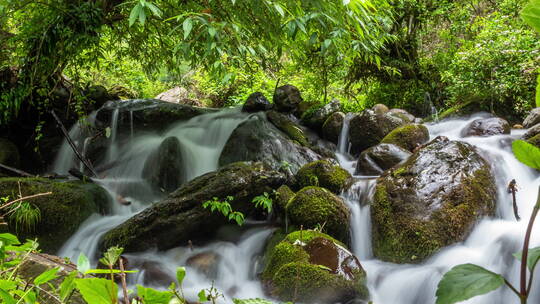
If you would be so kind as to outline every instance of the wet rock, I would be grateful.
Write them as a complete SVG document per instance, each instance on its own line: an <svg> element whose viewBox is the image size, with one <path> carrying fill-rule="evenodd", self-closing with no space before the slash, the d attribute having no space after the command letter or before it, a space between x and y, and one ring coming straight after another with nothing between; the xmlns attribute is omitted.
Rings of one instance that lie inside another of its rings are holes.
<svg viewBox="0 0 540 304"><path fill-rule="evenodd" d="M221 258L218 254L210 251L206 251L197 254L187 259L186 265L192 267L196 269L207 276L208 278L213 279L217 279L218 265Z"/></svg>
<svg viewBox="0 0 540 304"><path fill-rule="evenodd" d="M387 170L404 161L410 157L412 153L396 145L382 143L366 150L361 153L357 163L355 175L378 175Z"/></svg>
<svg viewBox="0 0 540 304"><path fill-rule="evenodd" d="M398 117L411 123L415 122L416 119L414 115L411 114L405 110L401 109L392 109L388 112L393 116Z"/></svg>
<svg viewBox="0 0 540 304"><path fill-rule="evenodd" d="M16 145L10 141L4 138L0 138L0 164L6 165L12 167L18 168L20 165L20 157L18 149Z"/></svg>
<svg viewBox="0 0 540 304"><path fill-rule="evenodd" d="M540 134L540 124L538 124L527 130L527 131L522 137L522 139L526 140L531 138L539 134Z"/></svg>
<svg viewBox="0 0 540 304"><path fill-rule="evenodd" d="M377 104L373 106L372 109L375 113L379 115L383 115L388 112L389 112L389 108L386 105L382 104Z"/></svg>
<svg viewBox="0 0 540 304"><path fill-rule="evenodd" d="M524 129L523 125L519 124L514 124L512 127L512 129Z"/></svg>
<svg viewBox="0 0 540 304"><path fill-rule="evenodd" d="M350 212L341 198L326 189L318 187L311 186L304 188L297 192L293 198L289 202L286 207L289 220L291 224L299 226L302 225L306 228L313 229L319 226L324 226L324 230L330 235L341 241L348 242L349 238L349 225Z"/></svg>
<svg viewBox="0 0 540 304"><path fill-rule="evenodd" d="M285 175L273 170L263 163L255 162L237 162L224 167L217 171L208 173L198 177L185 184L166 198L137 214L105 234L100 245L102 249L114 246L124 247L126 252L136 252L154 248L165 250L192 241L206 240L214 234L218 228L229 223L221 213L213 212L202 207L203 203L215 197L222 199L228 196L235 197L231 203L232 209L243 213L246 217L259 215L261 210L256 208L251 201L254 197L277 188L286 182Z"/></svg>
<svg viewBox="0 0 540 304"><path fill-rule="evenodd" d="M351 152L356 155L364 150L377 144L388 134L397 127L407 124L409 121L405 118L396 116L389 112L382 115L378 114L371 110L365 110L350 120L349 138L352 148Z"/></svg>
<svg viewBox="0 0 540 304"><path fill-rule="evenodd" d="M526 128L530 128L534 126L535 125L540 123L540 108L534 108L525 119L523 123L523 126Z"/></svg>
<svg viewBox="0 0 540 304"><path fill-rule="evenodd" d="M264 113L257 113L252 116L235 129L224 147L219 160L220 166L239 161L261 161L267 163L273 168L296 173L301 166L315 160L321 159L321 156L309 148L301 145L298 141L292 139L281 131L273 124L269 122Z"/></svg>
<svg viewBox="0 0 540 304"><path fill-rule="evenodd" d="M273 98L273 102L275 106L277 111L282 112L295 112L300 104L303 100L301 96L300 92L295 86L289 85L283 85L285 86L278 87L275 92Z"/></svg>
<svg viewBox="0 0 540 304"><path fill-rule="evenodd" d="M299 188L303 188L309 186L316 186L323 187L337 194L339 194L350 186L352 182L352 177L349 172L328 160L321 160L306 164L297 172L296 178Z"/></svg>
<svg viewBox="0 0 540 304"><path fill-rule="evenodd" d="M204 106L200 101L189 98L189 93L187 89L179 86L173 88L159 94L154 98L156 99L172 103L182 104L191 106L202 107Z"/></svg>
<svg viewBox="0 0 540 304"><path fill-rule="evenodd" d="M328 118L324 123L322 127L322 132L323 138L336 144L338 144L339 139L345 118L345 114L341 112L336 112L331 115Z"/></svg>
<svg viewBox="0 0 540 304"><path fill-rule="evenodd" d="M308 303L315 302L332 303L339 302L343 303L354 298L369 299L369 293L366 287L366 274L357 258L344 247L340 242L325 234L309 230L292 232L282 241L268 250L266 259L267 263L262 276L263 280L268 287L270 294L283 301L289 301L294 300Z"/></svg>
<svg viewBox="0 0 540 304"><path fill-rule="evenodd" d="M307 112L302 118L302 123L312 129L317 131L321 131L323 125L330 116L334 113L340 111L341 105L338 99L333 99L331 102L313 111Z"/></svg>
<svg viewBox="0 0 540 304"><path fill-rule="evenodd" d="M167 137L160 145L157 150L151 153L146 160L142 173L142 177L150 183L154 187L157 192L171 192L177 189L185 180L185 175L183 171L182 160L182 154L179 140L175 137Z"/></svg>
<svg viewBox="0 0 540 304"><path fill-rule="evenodd" d="M242 111L250 113L255 112L262 111L266 111L272 108L272 105L263 94L259 92L255 92L250 95L245 102L242 108Z"/></svg>
<svg viewBox="0 0 540 304"><path fill-rule="evenodd" d="M377 181L376 190L371 208L373 252L375 256L385 261L400 263L417 263L446 246L464 240L477 220L486 215L494 215L496 196L495 182L488 163L476 152L475 148L464 142L450 141L446 138L438 137L416 152L404 163L384 173Z"/></svg>
<svg viewBox="0 0 540 304"><path fill-rule="evenodd" d="M94 106L97 108L101 107L102 105L108 101L115 99L115 96L114 96L108 92L106 88L100 85L93 85L95 86L90 86L85 92L86 97L91 100L95 102Z"/></svg>
<svg viewBox="0 0 540 304"><path fill-rule="evenodd" d="M8 225L7 230L22 239L39 239L40 247L44 252L52 253L57 251L77 230L81 223L94 213L105 213L109 205L109 196L104 189L95 184L72 181L67 182L40 178L0 178L0 197L7 197L11 200L18 198L19 192L19 185L23 197L43 193L52 192L52 195L41 196L26 200L40 210L40 219L34 227L24 227L8 217Z"/></svg>
<svg viewBox="0 0 540 304"><path fill-rule="evenodd" d="M307 137L302 128L290 117L281 113L274 111L267 111L267 119L273 124L281 131L285 133L288 137L303 146L309 147L310 145Z"/></svg>
<svg viewBox="0 0 540 304"><path fill-rule="evenodd" d="M502 134L510 134L510 125L506 120L496 117L486 118L477 119L473 121L462 130L461 136L465 137L474 136L483 136L483 137Z"/></svg>
<svg viewBox="0 0 540 304"><path fill-rule="evenodd" d="M538 134L532 137L527 139L527 142L534 145L539 148L540 148L540 134Z"/></svg>
<svg viewBox="0 0 540 304"><path fill-rule="evenodd" d="M283 211L285 210L287 205L290 200L295 194L287 185L283 185L276 190L274 202L275 202L276 206L279 210Z"/></svg>
<svg viewBox="0 0 540 304"><path fill-rule="evenodd" d="M381 143L393 144L410 151L414 151L417 147L425 143L429 140L429 132L426 126L419 124L408 124L397 128L393 130L381 140Z"/></svg>

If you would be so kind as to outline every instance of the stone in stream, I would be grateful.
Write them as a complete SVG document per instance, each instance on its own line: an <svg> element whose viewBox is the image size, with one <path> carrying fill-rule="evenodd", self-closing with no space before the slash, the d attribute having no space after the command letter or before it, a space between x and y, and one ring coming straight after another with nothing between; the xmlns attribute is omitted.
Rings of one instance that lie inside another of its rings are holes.
<svg viewBox="0 0 540 304"><path fill-rule="evenodd" d="M291 139L303 146L309 147L310 145L309 140L303 129L290 117L291 115L288 116L284 114L272 110L267 112L266 116L269 121L281 131L284 133Z"/></svg>
<svg viewBox="0 0 540 304"><path fill-rule="evenodd" d="M334 143L334 144L338 144L339 139L345 118L345 114L341 112L336 112L331 115L328 118L324 123L322 127L322 134L323 138Z"/></svg>
<svg viewBox="0 0 540 304"><path fill-rule="evenodd" d="M465 137L476 136L480 136L485 137L494 135L505 134L510 134L510 124L505 120L501 118L495 117L485 118L476 119L466 126L462 131L461 136Z"/></svg>
<svg viewBox="0 0 540 304"><path fill-rule="evenodd" d="M540 123L540 108L536 108L532 109L528 116L525 119L523 123L523 126L526 128L530 128Z"/></svg>
<svg viewBox="0 0 540 304"><path fill-rule="evenodd" d="M340 111L341 105L338 99L333 99L331 102L315 110L310 110L306 112L302 117L302 123L308 127L316 131L321 131L323 125L330 116L334 113Z"/></svg>
<svg viewBox="0 0 540 304"><path fill-rule="evenodd" d="M275 91L273 98L273 102L275 106L277 111L282 112L295 112L300 104L303 100L300 91L295 86L289 85L283 85L285 86L278 87Z"/></svg>
<svg viewBox="0 0 540 304"><path fill-rule="evenodd" d="M261 92L256 92L249 95L242 108L242 111L245 112L251 113L261 111L266 111L271 109L272 105L267 99Z"/></svg>
<svg viewBox="0 0 540 304"><path fill-rule="evenodd" d="M302 189L295 194L289 201L286 207L286 210L290 223L298 227L302 225L307 229L314 229L321 226L328 234L337 239L346 243L349 241L350 225L350 212L342 198L323 188L313 186L309 186Z"/></svg>
<svg viewBox="0 0 540 304"><path fill-rule="evenodd" d="M167 137L160 145L156 151L154 151L150 154L145 162L142 173L142 177L150 183L154 187L156 192L171 192L177 189L181 184L185 182L185 177L183 173L182 154L179 140L175 137Z"/></svg>
<svg viewBox="0 0 540 304"><path fill-rule="evenodd" d="M426 126L419 124L408 124L397 128L393 130L382 139L380 143L392 144L396 145L411 152L421 145L429 141L429 132Z"/></svg>
<svg viewBox="0 0 540 304"><path fill-rule="evenodd" d="M260 214L261 210L256 208L252 202L253 198L266 192L270 192L286 182L285 175L272 169L260 162L238 162L226 166L216 171L205 174L190 181L161 201L147 208L105 234L100 245L102 250L114 246L124 247L126 252L136 252L154 248L164 250L187 244L189 240L196 241L209 239L217 230L221 226L230 223L221 213L208 210L202 207L203 203L216 197L221 200L231 195L234 199L231 204L233 210L241 212L247 217Z"/></svg>
<svg viewBox="0 0 540 304"><path fill-rule="evenodd" d="M387 171L378 179L371 209L373 250L375 257L387 261L399 263L418 263L444 247L463 240L467 237L476 221L485 215L494 215L496 199L496 188L489 164L479 155L474 147L464 142L452 141L442 137L438 137L415 153L404 163Z"/></svg>
<svg viewBox="0 0 540 304"><path fill-rule="evenodd" d="M197 270L202 273L207 277L214 280L217 278L218 272L218 265L222 257L218 254L210 251L206 251L197 254L187 259L186 265L196 269Z"/></svg>
<svg viewBox="0 0 540 304"><path fill-rule="evenodd" d="M40 249L48 253L54 253L76 232L82 222L95 213L107 213L110 199L108 193L101 187L93 183L86 183L78 181L62 181L39 178L11 178L0 178L0 197L9 197L9 201L19 197L19 185L22 197L49 192L53 194L36 197L25 201L37 207L40 212L40 218L33 228L18 222L7 216L8 227L2 228L17 235L21 240L39 238Z"/></svg>
<svg viewBox="0 0 540 304"><path fill-rule="evenodd" d="M540 124L538 124L528 129L524 135L522 137L523 140L526 140L531 138L539 134L540 134Z"/></svg>
<svg viewBox="0 0 540 304"><path fill-rule="evenodd" d="M333 162L328 159L312 162L305 165L299 170L296 176L297 185L300 189L309 186L319 186L327 189L337 194L339 194L350 186L352 182L352 177L350 173Z"/></svg>
<svg viewBox="0 0 540 304"><path fill-rule="evenodd" d="M266 265L262 275L263 282L270 294L282 301L289 301L333 303L338 302L344 303L350 300L359 298L366 300L370 297L366 285L366 274L359 261L343 244L328 235L311 230L304 230L290 233L280 243L269 243L265 257Z"/></svg>
<svg viewBox="0 0 540 304"><path fill-rule="evenodd" d="M359 157L356 166L355 175L378 175L387 170L404 161L410 157L412 153L396 145L392 144L381 143L362 152Z"/></svg>

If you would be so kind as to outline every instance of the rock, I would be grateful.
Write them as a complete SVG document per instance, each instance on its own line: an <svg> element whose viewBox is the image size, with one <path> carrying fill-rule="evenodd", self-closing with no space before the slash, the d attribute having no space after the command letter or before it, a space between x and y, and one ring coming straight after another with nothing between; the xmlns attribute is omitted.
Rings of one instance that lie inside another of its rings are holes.
<svg viewBox="0 0 540 304"><path fill-rule="evenodd" d="M377 179L376 190L371 208L373 253L377 258L397 263L416 263L420 262L443 247L465 239L476 221L483 216L494 214L496 199L495 182L488 163L476 152L475 148L464 142L450 141L446 138L438 137L416 152L404 163L386 172Z"/></svg>
<svg viewBox="0 0 540 304"><path fill-rule="evenodd" d="M260 161L268 164L275 169L282 169L293 174L303 165L322 158L317 153L293 140L269 122L264 113L258 113L253 115L235 129L225 145L219 160L219 165L221 166L239 161Z"/></svg>
<svg viewBox="0 0 540 304"><path fill-rule="evenodd" d="M538 134L534 136L528 139L527 138L527 142L529 142L529 143L534 145L539 148L540 148L540 134Z"/></svg>
<svg viewBox="0 0 540 304"><path fill-rule="evenodd" d="M189 98L189 93L187 89L179 86L173 88L159 94L155 98L155 99L173 103L181 104L198 107L203 107L204 105L199 101Z"/></svg>
<svg viewBox="0 0 540 304"><path fill-rule="evenodd" d="M272 105L263 94L259 92L255 92L250 95L245 102L242 108L242 111L250 113L255 112L262 111L266 111L272 108Z"/></svg>
<svg viewBox="0 0 540 304"><path fill-rule="evenodd" d="M528 129L524 135L523 134L522 139L526 140L531 138L539 134L540 134L540 124L538 124Z"/></svg>
<svg viewBox="0 0 540 304"><path fill-rule="evenodd" d="M262 275L263 281L268 288L271 295L282 301L296 301L308 303L334 303L338 302L343 303L355 298L368 299L369 293L366 287L366 274L357 258L340 243L328 235L310 230L292 232L276 245L267 250L266 265Z"/></svg>
<svg viewBox="0 0 540 304"><path fill-rule="evenodd" d="M363 151L360 155L356 167L355 175L378 175L385 171L406 160L412 155L409 151L393 144L387 144L383 143Z"/></svg>
<svg viewBox="0 0 540 304"><path fill-rule="evenodd" d="M283 185L276 190L274 202L276 207L281 211L285 211L287 205L290 200L295 194L287 185Z"/></svg>
<svg viewBox="0 0 540 304"><path fill-rule="evenodd" d="M512 127L512 129L524 129L523 125L519 124L514 124Z"/></svg>
<svg viewBox="0 0 540 304"><path fill-rule="evenodd" d="M424 125L418 124L409 124L397 128L392 131L384 137L381 141L381 143L393 144L410 151L414 151L417 147L429 141L429 133L428 129Z"/></svg>
<svg viewBox="0 0 540 304"><path fill-rule="evenodd" d="M315 110L306 112L302 118L302 123L312 129L317 131L321 131L323 125L330 116L334 113L340 111L341 105L338 99L333 99L331 102Z"/></svg>
<svg viewBox="0 0 540 304"><path fill-rule="evenodd" d="M100 85L93 85L95 86L90 86L85 92L86 97L91 100L94 101L95 105L93 105L97 108L101 107L103 104L110 100L116 99L114 98L116 97L110 94L109 93L106 88Z"/></svg>
<svg viewBox="0 0 540 304"><path fill-rule="evenodd" d="M382 115L387 114L385 113L389 112L389 108L386 105L382 104L377 104L373 106L372 109L375 113L375 114Z"/></svg>
<svg viewBox="0 0 540 304"><path fill-rule="evenodd" d="M336 112L331 115L328 118L324 123L322 127L322 132L323 138L332 142L338 144L339 139L345 118L345 114L341 112Z"/></svg>
<svg viewBox="0 0 540 304"><path fill-rule="evenodd" d="M0 164L6 165L12 167L19 168L20 166L20 157L18 149L16 145L10 141L4 138L0 138Z"/></svg>
<svg viewBox="0 0 540 304"><path fill-rule="evenodd" d="M186 179L185 175L183 171L181 145L179 140L175 137L167 137L160 145L157 150L151 153L146 160L142 173L142 177L150 183L154 187L157 192L171 192L177 189Z"/></svg>
<svg viewBox="0 0 540 304"><path fill-rule="evenodd" d="M222 257L213 252L209 251L205 251L197 254L187 259L186 265L196 269L207 276L208 278L215 279L217 278L218 269L218 265Z"/></svg>
<svg viewBox="0 0 540 304"><path fill-rule="evenodd" d="M285 175L271 169L266 164L255 162L240 162L228 165L216 171L205 174L190 181L161 201L147 208L105 234L100 245L102 249L117 245L124 248L126 252L138 252L153 248L160 250L166 250L182 244L187 244L189 240L195 241L207 240L219 227L230 223L221 213L213 212L202 207L203 203L215 197L222 199L228 196L235 197L231 203L233 211L241 212L247 217L261 213L251 201L254 197L277 188L286 181Z"/></svg>
<svg viewBox="0 0 540 304"><path fill-rule="evenodd" d="M322 225L325 232L341 241L348 242L349 238L349 224L350 212L343 201L340 197L325 189L320 187L310 186L302 189L290 200L286 207L289 220L291 224L299 226L303 225L305 229L312 229Z"/></svg>
<svg viewBox="0 0 540 304"><path fill-rule="evenodd" d="M303 100L301 96L300 92L295 86L289 85L283 85L285 86L278 87L275 92L273 98L273 102L275 106L277 111L282 112L295 112L300 104Z"/></svg>
<svg viewBox="0 0 540 304"><path fill-rule="evenodd" d="M379 115L371 110L364 110L364 111L352 118L350 122L349 137L352 147L351 152L357 155L364 150L379 143L385 136L397 127L407 124L408 120L395 116L390 113L387 113L383 115Z"/></svg>
<svg viewBox="0 0 540 304"><path fill-rule="evenodd" d="M305 165L299 170L296 176L297 183L300 188L303 188L309 186L316 186L323 187L337 194L339 194L350 186L352 182L352 177L349 172L339 166L334 164L328 160L321 160L312 162Z"/></svg>
<svg viewBox="0 0 540 304"><path fill-rule="evenodd" d="M523 123L523 126L526 128L530 128L534 126L535 125L540 123L540 108L536 108L532 109L528 116L525 119Z"/></svg>
<svg viewBox="0 0 540 304"><path fill-rule="evenodd" d="M11 200L16 199L19 193L19 183L23 197L41 193L52 192L51 195L42 196L26 200L40 210L40 219L33 229L19 224L18 229L15 222L8 218L8 231L18 235L20 239L39 239L40 248L45 252L51 253L57 251L77 230L81 223L94 213L104 213L108 210L109 202L109 196L104 189L93 183L85 183L78 181L71 181L67 182L40 178L0 178L0 197L7 197Z"/></svg>
<svg viewBox="0 0 540 304"><path fill-rule="evenodd" d="M465 137L476 136L480 136L485 137L494 135L505 134L510 134L510 125L506 120L496 117L490 118L483 118L477 119L473 121L464 128L461 132L461 136Z"/></svg>
<svg viewBox="0 0 540 304"><path fill-rule="evenodd" d="M411 123L415 122L416 119L414 115L411 114L405 110L401 109L392 109L388 111L390 115L397 117L398 117Z"/></svg>
<svg viewBox="0 0 540 304"><path fill-rule="evenodd" d="M303 146L309 147L310 145L308 139L306 135L299 125L289 117L285 115L275 111L267 111L267 119L273 124L280 130L285 133L288 137Z"/></svg>

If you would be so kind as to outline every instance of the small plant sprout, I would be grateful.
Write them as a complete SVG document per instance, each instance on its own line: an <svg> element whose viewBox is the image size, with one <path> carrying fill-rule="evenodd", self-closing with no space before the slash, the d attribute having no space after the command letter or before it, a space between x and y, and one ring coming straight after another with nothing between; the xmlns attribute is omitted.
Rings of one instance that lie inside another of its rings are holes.
<svg viewBox="0 0 540 304"><path fill-rule="evenodd" d="M261 207L269 213L273 212L272 211L272 208L273 202L268 193L264 191L263 195L256 196L252 201L258 209L259 208Z"/></svg>
<svg viewBox="0 0 540 304"><path fill-rule="evenodd" d="M234 220L239 226L243 225L245 220L244 216L241 212L233 211L230 203L235 198L231 196L227 196L222 202L216 197L203 203L203 208L208 209L212 212L218 211L219 212L230 221Z"/></svg>

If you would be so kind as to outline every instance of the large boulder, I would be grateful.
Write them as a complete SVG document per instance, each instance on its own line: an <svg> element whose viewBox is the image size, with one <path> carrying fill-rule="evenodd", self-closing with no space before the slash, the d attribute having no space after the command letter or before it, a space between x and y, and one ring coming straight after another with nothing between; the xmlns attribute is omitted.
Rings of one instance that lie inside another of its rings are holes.
<svg viewBox="0 0 540 304"><path fill-rule="evenodd" d="M301 145L296 139L290 137L281 131L273 124L269 122L264 113L258 113L251 116L234 130L224 147L219 160L219 165L221 166L239 161L261 161L267 163L274 169L284 169L289 170L293 173L297 172L300 167L312 161L321 159L321 156L309 148Z"/></svg>
<svg viewBox="0 0 540 304"><path fill-rule="evenodd" d="M426 126L419 124L408 124L397 128L393 130L382 139L380 143L392 144L396 145L407 150L411 151L411 152L419 146L429 141L429 132Z"/></svg>
<svg viewBox="0 0 540 304"><path fill-rule="evenodd" d="M322 127L322 134L323 138L336 144L338 144L339 139L343 126L345 118L345 114L341 112L336 112L331 115L328 118L324 123Z"/></svg>
<svg viewBox="0 0 540 304"><path fill-rule="evenodd" d="M35 226L18 223L15 218L7 217L7 231L18 235L20 239L37 238L40 244L40 248L49 253L54 253L76 232L82 222L95 213L107 213L110 197L104 189L93 183L85 183L78 181L59 181L40 178L0 178L0 197L8 197L10 201L19 198L19 188L22 197L43 193L52 192L52 194L37 197L25 200L39 209L40 217Z"/></svg>
<svg viewBox="0 0 540 304"><path fill-rule="evenodd" d="M285 182L285 176L262 163L240 162L223 167L217 171L205 174L190 181L161 201L142 211L107 233L102 240L101 248L108 248L112 246L124 247L127 252L143 251L152 248L163 250L188 243L189 240L195 241L206 240L221 226L227 224L228 220L220 212L212 212L208 209L203 208L203 203L214 198L223 199L229 196L233 197L231 204L233 210L241 212L247 217L261 212L251 201L254 197L277 188Z"/></svg>
<svg viewBox="0 0 540 304"><path fill-rule="evenodd" d="M401 263L419 262L446 246L465 239L475 222L481 217L494 214L496 198L495 182L488 163L476 152L475 148L464 142L451 141L442 137L438 137L414 154L403 164L385 172L377 181L376 190L371 208L373 252L376 257L386 261Z"/></svg>
<svg viewBox="0 0 540 304"><path fill-rule="evenodd" d="M186 105L199 107L203 107L203 105L200 101L189 98L189 93L187 89L183 87L177 86L173 88L159 94L154 98L156 99L172 103L182 104Z"/></svg>
<svg viewBox="0 0 540 304"><path fill-rule="evenodd" d="M263 281L270 294L282 301L298 301L306 303L332 303L339 302L344 303L353 299L361 299L366 300L370 297L366 285L366 274L357 258L338 241L327 235L311 230L304 230L291 233L285 237L282 241L268 249L265 257L266 265L262 275Z"/></svg>
<svg viewBox="0 0 540 304"><path fill-rule="evenodd" d="M274 111L268 111L267 116L268 120L284 133L291 139L303 146L310 146L308 138L300 126L290 117L281 113Z"/></svg>
<svg viewBox="0 0 540 304"><path fill-rule="evenodd" d="M317 109L305 112L302 118L302 123L307 126L317 131L321 130L326 120L334 113L340 111L341 105L338 99L333 99L331 102Z"/></svg>
<svg viewBox="0 0 540 304"><path fill-rule="evenodd" d="M0 164L6 165L12 167L16 167L16 168L20 166L20 157L18 149L16 145L10 141L4 138L0 138Z"/></svg>
<svg viewBox="0 0 540 304"><path fill-rule="evenodd" d="M527 139L526 141L531 144L535 145L536 147L540 148L540 134L538 134L532 137Z"/></svg>
<svg viewBox="0 0 540 304"><path fill-rule="evenodd" d="M540 108L534 108L525 119L523 123L523 126L526 128L530 128L534 126L535 125L540 123Z"/></svg>
<svg viewBox="0 0 540 304"><path fill-rule="evenodd" d="M160 145L157 150L152 152L148 157L144 165L142 173L142 177L150 183L154 187L157 192L171 192L177 189L186 179L183 171L182 158L182 153L179 140L175 137L167 137Z"/></svg>
<svg viewBox="0 0 540 304"><path fill-rule="evenodd" d="M302 189L296 193L294 197L290 199L286 207L287 214L291 224L299 226L302 224L304 228L311 229L322 227L330 235L341 241L348 242L349 238L349 225L350 211L340 197L325 189L320 187L310 186Z"/></svg>
<svg viewBox="0 0 540 304"><path fill-rule="evenodd" d="M251 113L253 112L264 111L268 110L272 108L272 105L267 99L261 92L256 92L249 95L242 108L242 111L245 112Z"/></svg>
<svg viewBox="0 0 540 304"><path fill-rule="evenodd" d="M494 135L505 134L510 134L510 124L505 120L501 118L495 117L485 118L475 119L464 128L461 132L461 136L465 137L474 136L480 136L485 137Z"/></svg>
<svg viewBox="0 0 540 304"><path fill-rule="evenodd" d="M540 134L540 124L538 124L528 129L524 135L523 134L522 139L526 140L531 138L539 134Z"/></svg>
<svg viewBox="0 0 540 304"><path fill-rule="evenodd" d="M396 128L410 122L408 120L389 112L382 114L377 114L371 110L364 110L364 111L352 118L350 122L349 136L349 140L352 146L351 152L357 155L364 150L377 144L389 133Z"/></svg>
<svg viewBox="0 0 540 304"><path fill-rule="evenodd" d="M300 188L303 188L309 186L316 186L323 187L337 194L339 194L351 185L352 181L352 177L348 171L328 160L321 160L312 162L305 165L299 170L296 176L297 183Z"/></svg>
<svg viewBox="0 0 540 304"><path fill-rule="evenodd" d="M295 112L300 104L303 100L301 96L300 91L295 86L289 85L283 85L285 86L278 87L275 91L273 98L273 102L277 110L281 112Z"/></svg>
<svg viewBox="0 0 540 304"><path fill-rule="evenodd" d="M363 151L359 156L356 167L355 175L378 175L387 170L404 161L410 157L412 153L405 149L393 144L382 143Z"/></svg>

